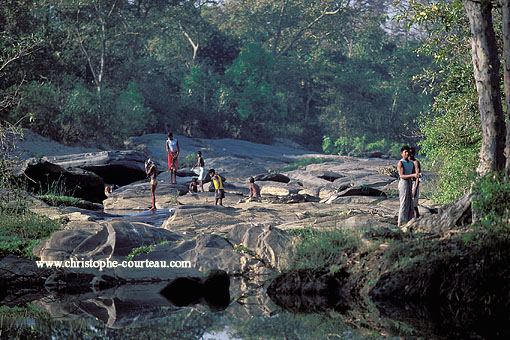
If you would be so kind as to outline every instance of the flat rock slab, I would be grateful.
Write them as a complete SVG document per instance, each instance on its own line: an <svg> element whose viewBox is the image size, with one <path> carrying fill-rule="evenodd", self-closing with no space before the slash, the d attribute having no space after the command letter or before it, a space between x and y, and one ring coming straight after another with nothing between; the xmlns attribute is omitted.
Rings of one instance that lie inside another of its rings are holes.
<svg viewBox="0 0 510 340"><path fill-rule="evenodd" d="M122 187L112 192L112 193L107 199L103 201L104 210L147 210L151 208L152 202L150 187L150 182L139 182ZM187 193L189 188L184 184L171 184L163 180L159 180L156 190L156 207L159 209L168 209L176 205L178 197Z"/></svg>
<svg viewBox="0 0 510 340"><path fill-rule="evenodd" d="M301 188L288 185L283 183L273 182L264 182L260 184L261 190L261 194L262 196L266 195L279 196L288 196L292 194L298 194L298 193L301 189Z"/></svg>

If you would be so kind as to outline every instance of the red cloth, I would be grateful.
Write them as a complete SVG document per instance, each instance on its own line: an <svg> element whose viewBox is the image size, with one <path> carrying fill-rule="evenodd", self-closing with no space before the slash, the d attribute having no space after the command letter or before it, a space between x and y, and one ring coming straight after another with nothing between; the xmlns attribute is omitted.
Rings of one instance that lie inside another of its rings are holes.
<svg viewBox="0 0 510 340"><path fill-rule="evenodd" d="M177 156L178 152L176 151L169 151L168 154L168 169L171 170L178 170L178 158ZM176 158L173 158L174 157Z"/></svg>

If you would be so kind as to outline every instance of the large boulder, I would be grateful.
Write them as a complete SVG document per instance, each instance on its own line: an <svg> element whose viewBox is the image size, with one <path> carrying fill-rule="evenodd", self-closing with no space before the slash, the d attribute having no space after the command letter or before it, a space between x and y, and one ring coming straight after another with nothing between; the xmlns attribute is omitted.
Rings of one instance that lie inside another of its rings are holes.
<svg viewBox="0 0 510 340"><path fill-rule="evenodd" d="M127 222L119 220L112 220L99 223L95 222L80 223L80 227L57 232L48 239L41 242L38 246L34 248L34 255L41 258L44 261L67 260L71 258L78 259L89 259L96 260L117 257L124 257L128 255L132 249L144 246L153 245L165 241L176 241L181 240L181 237L174 233L160 228L156 228L144 223L136 222Z"/></svg>
<svg viewBox="0 0 510 340"><path fill-rule="evenodd" d="M319 178L324 179L330 182L334 182L336 180L340 178L344 178L345 176L336 172L332 171L322 170L313 170L315 171L310 171L310 174L314 176Z"/></svg>
<svg viewBox="0 0 510 340"><path fill-rule="evenodd" d="M94 202L100 202L105 198L104 191L104 179L93 172L77 168L66 168L43 159L30 158L24 162L17 172L17 176L25 181L30 189L36 192L50 190L60 192Z"/></svg>
<svg viewBox="0 0 510 340"><path fill-rule="evenodd" d="M78 168L93 172L103 178L104 182L120 185L125 185L145 178L145 161L148 156L141 152L132 150L125 150L121 151L112 151L92 152L80 154L74 154L68 155L47 157L43 158L52 163L60 166L64 168Z"/></svg>
<svg viewBox="0 0 510 340"><path fill-rule="evenodd" d="M261 184L261 195L282 196L288 196L292 194L298 194L298 193L301 189L302 188L297 188L292 186L276 182L269 182L267 183Z"/></svg>
<svg viewBox="0 0 510 340"><path fill-rule="evenodd" d="M254 176L254 180L257 181L271 181L283 183L287 183L291 182L289 177L279 173L269 173L267 174L261 174Z"/></svg>
<svg viewBox="0 0 510 340"><path fill-rule="evenodd" d="M353 187L347 188L343 190L338 193L338 196L342 197L345 196L372 196L383 197L387 197L386 193L377 189L372 188L367 186L359 186L357 187Z"/></svg>

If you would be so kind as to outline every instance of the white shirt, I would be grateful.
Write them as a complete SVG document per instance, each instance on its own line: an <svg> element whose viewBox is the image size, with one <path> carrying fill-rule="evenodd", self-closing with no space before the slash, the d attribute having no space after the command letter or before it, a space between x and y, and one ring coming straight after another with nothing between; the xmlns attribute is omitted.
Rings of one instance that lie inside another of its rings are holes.
<svg viewBox="0 0 510 340"><path fill-rule="evenodd" d="M177 141L176 139L170 140L166 139L168 140L166 142L170 151L178 151L177 148Z"/></svg>

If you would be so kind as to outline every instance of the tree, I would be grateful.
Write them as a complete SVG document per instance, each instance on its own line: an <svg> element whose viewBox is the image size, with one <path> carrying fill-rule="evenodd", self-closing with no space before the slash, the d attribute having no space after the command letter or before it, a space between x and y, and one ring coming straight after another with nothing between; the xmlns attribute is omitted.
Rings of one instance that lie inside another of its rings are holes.
<svg viewBox="0 0 510 340"><path fill-rule="evenodd" d="M492 12L493 6L491 0L463 0L464 7L469 18L472 37L471 41L473 69L479 101L478 99L482 128L482 144L480 154L480 160L477 171L481 176L491 171L501 170L505 168L506 161L504 153L506 141L506 129L501 100L500 85L500 63L497 44L492 19Z"/></svg>

